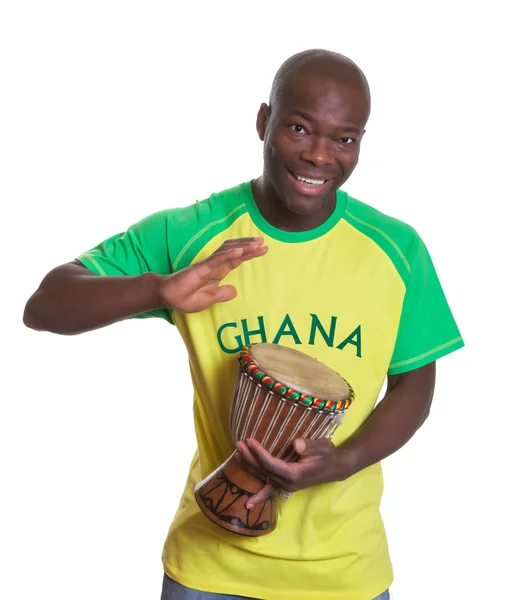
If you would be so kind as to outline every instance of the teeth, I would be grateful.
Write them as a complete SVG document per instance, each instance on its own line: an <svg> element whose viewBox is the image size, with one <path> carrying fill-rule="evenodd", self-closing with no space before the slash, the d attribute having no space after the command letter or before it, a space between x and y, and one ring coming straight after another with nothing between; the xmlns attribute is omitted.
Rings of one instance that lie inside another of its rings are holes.
<svg viewBox="0 0 514 600"><path fill-rule="evenodd" d="M300 176L296 174L295 175L295 176L299 181L313 185L317 185L318 186L323 184L327 180L316 180Z"/></svg>

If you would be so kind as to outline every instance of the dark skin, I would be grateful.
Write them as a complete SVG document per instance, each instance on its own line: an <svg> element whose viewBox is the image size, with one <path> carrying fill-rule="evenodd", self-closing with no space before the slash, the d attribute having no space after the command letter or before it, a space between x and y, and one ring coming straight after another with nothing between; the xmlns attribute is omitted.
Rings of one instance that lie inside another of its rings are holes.
<svg viewBox="0 0 514 600"><path fill-rule="evenodd" d="M257 131L264 144L264 169L262 177L254 181L253 189L256 202L265 219L279 229L291 231L303 231L313 229L327 220L334 210L336 199L336 192L350 176L358 162L361 141L365 132L365 125L369 115L369 104L364 90L345 73L340 77L336 70L335 75L322 77L308 72L299 74L283 92L273 110L266 104L261 105L257 118ZM295 188L292 173L324 181L322 192L315 196L304 194Z"/></svg>
<svg viewBox="0 0 514 600"><path fill-rule="evenodd" d="M264 171L262 177L254 182L253 188L256 201L263 216L277 228L293 231L304 231L319 226L330 216L335 207L336 191L349 177L357 165L361 143L369 113L368 93L346 66L323 64L323 77L308 71L299 73L284 90L273 110L265 104L261 105L257 119L257 131L264 144ZM433 395L436 369L435 362L404 374L389 376L386 395L355 435L336 448L330 440L295 440L294 446L301 459L295 463L288 463L271 456L257 440L250 439L237 443L239 463L250 472L267 482L259 493L247 501L248 508L264 500L278 489L292 492L324 483L344 480L361 470L382 460L396 451L410 439L428 416ZM324 193L314 197L297 192L291 179L291 172L326 181Z"/></svg>
<svg viewBox="0 0 514 600"><path fill-rule="evenodd" d="M434 390L436 369L435 361L425 366L404 374L389 376L386 394L365 423L351 437L338 447L328 440L294 440L295 451L301 456L297 463L289 463L273 457L257 441L252 439L237 443L240 464L250 472L268 483L246 503L249 508L265 499L277 490L281 489L292 492L321 484L344 480L361 470L374 464L393 454L409 440L428 417Z"/></svg>
<svg viewBox="0 0 514 600"><path fill-rule="evenodd" d="M262 103L257 116L257 131L264 144L264 168L262 176L252 183L255 200L264 218L277 228L289 231L307 231L320 225L334 212L336 191L349 177L357 165L361 143L369 113L369 95L358 73L347 63L318 57L294 72L268 105ZM226 241L210 258L167 276L149 273L136 277L100 277L89 271L76 261L59 266L48 274L26 305L24 323L31 328L65 334L75 334L105 326L145 311L166 307L186 313L204 310L217 302L231 301L238 292L233 286L222 284L224 278L245 261L257 259L268 251L261 237ZM410 439L428 416L435 383L435 362L404 374L389 376L386 395L360 429L337 448L328 440L294 440L295 448L300 457L298 463L288 463L270 456L255 439L237 443L241 465L268 483L249 501L249 505L262 501L276 489L295 491L324 483L343 480L392 454ZM311 183L300 181L298 177L309 178Z"/></svg>
<svg viewBox="0 0 514 600"><path fill-rule="evenodd" d="M223 280L231 270L238 268L243 262L263 256L267 251L262 238L242 238L233 240L226 240L218 250L205 260L172 274L164 276L149 272L137 277L101 277L85 268L80 262L76 261L59 266L48 273L25 307L24 323L33 329L68 335L81 333L99 328L147 311L162 308L168 308L186 313L200 312L217 302L231 301L238 293L233 285L222 285Z"/></svg>

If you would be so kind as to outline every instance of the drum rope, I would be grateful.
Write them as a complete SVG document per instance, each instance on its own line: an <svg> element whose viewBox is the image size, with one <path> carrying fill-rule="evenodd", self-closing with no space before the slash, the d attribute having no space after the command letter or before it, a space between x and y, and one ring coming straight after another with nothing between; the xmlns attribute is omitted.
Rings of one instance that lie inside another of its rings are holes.
<svg viewBox="0 0 514 600"><path fill-rule="evenodd" d="M231 407L229 420L230 426L230 430L234 432L234 426L236 417L237 409L237 405L234 401ZM237 381L236 388L233 395L233 398L238 398L240 391L243 381L242 377L239 377Z"/></svg>
<svg viewBox="0 0 514 600"><path fill-rule="evenodd" d="M235 441L239 440L238 434L240 429L244 414L244 406L245 406L252 387L252 383L249 378L245 377L242 381L241 386L241 390L239 394L235 397L236 407L237 408L235 421L234 422L234 426L232 430L235 434Z"/></svg>
<svg viewBox="0 0 514 600"><path fill-rule="evenodd" d="M289 425L291 421L292 415L294 413L296 405L290 405L289 411L284 420L276 435L275 439L268 451L272 453L283 434L286 429ZM285 445L288 445L289 441L288 443Z"/></svg>
<svg viewBox="0 0 514 600"><path fill-rule="evenodd" d="M288 450L290 446L293 442L304 423L310 413L307 410L303 409L303 414L298 420L289 437L287 441L283 446L280 452L278 453L277 458L281 458L282 455ZM299 409L299 405L295 405L295 408ZM292 457L295 453L293 449Z"/></svg>
<svg viewBox="0 0 514 600"><path fill-rule="evenodd" d="M255 437L265 414L268 408L272 398L273 394L268 391L265 398L264 402L262 404L261 409L254 424L252 431L250 435L251 438ZM247 421L247 426L245 430L245 437L242 439L246 439L247 429L251 421L251 414ZM263 388L258 385L256 392L257 398Z"/></svg>
<svg viewBox="0 0 514 600"><path fill-rule="evenodd" d="M284 409L285 403L283 402L279 402L279 410L275 412L271 421L268 426L268 428L262 442L261 442L264 447L270 438L271 434L274 432L276 424L280 417L283 407ZM271 453L271 448L266 450Z"/></svg>

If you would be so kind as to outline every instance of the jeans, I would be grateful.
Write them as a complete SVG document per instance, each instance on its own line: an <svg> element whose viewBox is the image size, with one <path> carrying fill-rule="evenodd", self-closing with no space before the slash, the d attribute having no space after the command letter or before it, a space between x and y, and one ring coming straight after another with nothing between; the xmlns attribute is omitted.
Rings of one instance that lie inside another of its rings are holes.
<svg viewBox="0 0 514 600"><path fill-rule="evenodd" d="M165 573L164 578L161 600L257 600L252 598L225 594L220 594L208 592L204 592L185 587L170 578ZM387 590L375 598L369 600L390 600L389 590Z"/></svg>

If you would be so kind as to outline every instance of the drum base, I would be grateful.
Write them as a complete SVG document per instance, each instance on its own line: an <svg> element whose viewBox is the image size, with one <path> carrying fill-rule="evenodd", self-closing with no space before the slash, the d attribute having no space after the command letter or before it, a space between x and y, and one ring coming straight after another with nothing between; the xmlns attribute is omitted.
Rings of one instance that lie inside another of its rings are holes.
<svg viewBox="0 0 514 600"><path fill-rule="evenodd" d="M254 537L271 533L276 527L276 494L272 495L264 502L256 505L251 509L246 508L246 502L264 486L264 481L254 477L241 468L235 457L235 451L223 464L195 487L195 498L203 513L215 524L229 531L242 535Z"/></svg>

